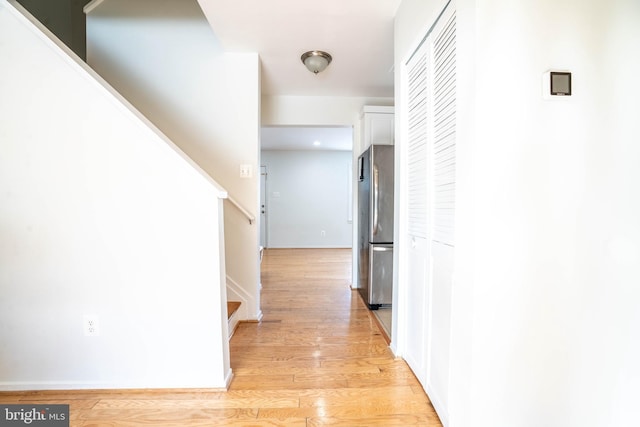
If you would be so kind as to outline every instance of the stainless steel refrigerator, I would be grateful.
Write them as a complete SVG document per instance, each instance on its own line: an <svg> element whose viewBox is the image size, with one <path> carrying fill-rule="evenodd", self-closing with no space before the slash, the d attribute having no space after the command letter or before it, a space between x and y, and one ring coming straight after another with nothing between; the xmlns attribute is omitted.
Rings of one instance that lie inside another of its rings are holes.
<svg viewBox="0 0 640 427"><path fill-rule="evenodd" d="M358 198L359 282L359 292L370 309L377 309L381 306L392 305L393 252L394 205L394 147L389 145L372 145L359 157L358 166Z"/></svg>

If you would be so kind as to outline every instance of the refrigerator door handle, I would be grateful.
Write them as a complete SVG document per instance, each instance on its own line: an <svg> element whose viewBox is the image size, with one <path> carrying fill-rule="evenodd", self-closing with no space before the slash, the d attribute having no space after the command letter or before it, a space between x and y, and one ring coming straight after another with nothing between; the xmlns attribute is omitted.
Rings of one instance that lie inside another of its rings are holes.
<svg viewBox="0 0 640 427"><path fill-rule="evenodd" d="M393 251L393 247L391 246L374 246L372 249L373 251L378 252L384 252Z"/></svg>
<svg viewBox="0 0 640 427"><path fill-rule="evenodd" d="M373 235L376 235L378 231L378 209L379 187L379 173L378 166L374 164L373 169Z"/></svg>

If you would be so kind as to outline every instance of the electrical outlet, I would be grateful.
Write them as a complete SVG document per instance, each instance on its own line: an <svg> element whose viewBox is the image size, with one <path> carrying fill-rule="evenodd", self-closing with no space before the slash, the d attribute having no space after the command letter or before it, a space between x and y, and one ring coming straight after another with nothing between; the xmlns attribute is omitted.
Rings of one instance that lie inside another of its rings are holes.
<svg viewBox="0 0 640 427"><path fill-rule="evenodd" d="M85 336L100 336L100 330L99 325L98 316L94 315L83 315L83 327Z"/></svg>

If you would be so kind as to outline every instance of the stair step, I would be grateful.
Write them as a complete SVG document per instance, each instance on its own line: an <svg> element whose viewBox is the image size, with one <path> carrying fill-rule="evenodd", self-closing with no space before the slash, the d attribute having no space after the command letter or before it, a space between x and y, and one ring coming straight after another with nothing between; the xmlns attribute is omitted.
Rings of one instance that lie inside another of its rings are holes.
<svg viewBox="0 0 640 427"><path fill-rule="evenodd" d="M232 301L228 301L227 304L228 318L229 320L236 311L237 311L241 304L240 302Z"/></svg>

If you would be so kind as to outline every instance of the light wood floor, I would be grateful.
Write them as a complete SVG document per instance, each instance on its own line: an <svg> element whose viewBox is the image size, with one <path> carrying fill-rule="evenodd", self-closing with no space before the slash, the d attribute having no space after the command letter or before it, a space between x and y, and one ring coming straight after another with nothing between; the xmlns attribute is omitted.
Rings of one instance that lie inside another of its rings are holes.
<svg viewBox="0 0 640 427"><path fill-rule="evenodd" d="M262 323L242 323L231 340L231 363L235 376L228 393L206 390L42 392L0 393L0 403L69 403L71 407L71 426L83 427L106 426L118 427L147 425L160 426L240 426L244 427L279 426L303 427L320 426L441 426L430 402L405 362L394 359L374 320L355 292L350 290L351 264L351 250L266 250L262 263L262 308L264 315Z"/></svg>

